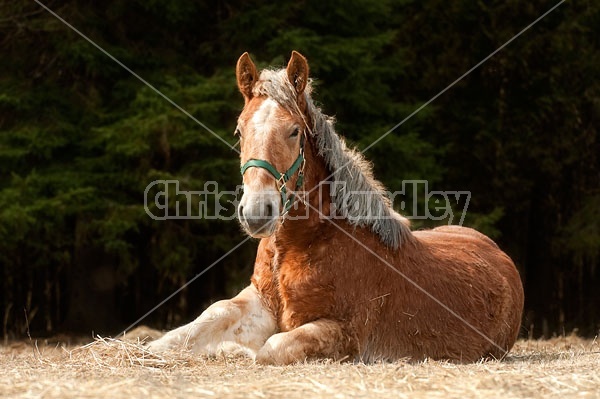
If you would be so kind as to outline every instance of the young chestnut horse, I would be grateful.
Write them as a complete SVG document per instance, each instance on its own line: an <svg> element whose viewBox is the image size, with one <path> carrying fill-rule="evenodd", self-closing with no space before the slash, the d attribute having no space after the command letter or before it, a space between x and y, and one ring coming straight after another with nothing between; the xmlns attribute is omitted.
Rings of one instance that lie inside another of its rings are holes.
<svg viewBox="0 0 600 399"><path fill-rule="evenodd" d="M347 359L364 361L391 360L407 357L473 361L486 357L501 358L509 351L518 335L523 305L523 292L520 277L511 259L489 238L474 230L457 226L446 226L427 231L410 232L407 221L392 209L380 183L373 178L370 166L358 152L349 149L334 130L333 120L323 114L312 102L307 60L294 50L286 69L258 71L246 52L237 63L237 82L245 101L236 132L241 139L241 158L244 192L238 210L241 223L250 236L261 238L251 284L234 298L214 303L192 323L169 332L148 346L157 351L183 347L204 354L244 352L261 363L285 364L317 358ZM308 189L307 194L292 208L293 192L302 187ZM321 183L332 180L346 185L347 191L330 190L331 185Z"/></svg>

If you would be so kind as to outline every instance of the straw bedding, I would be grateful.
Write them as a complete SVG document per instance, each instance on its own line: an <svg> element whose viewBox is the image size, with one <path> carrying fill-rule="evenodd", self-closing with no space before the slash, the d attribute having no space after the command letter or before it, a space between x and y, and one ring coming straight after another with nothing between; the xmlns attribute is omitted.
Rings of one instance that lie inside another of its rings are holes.
<svg viewBox="0 0 600 399"><path fill-rule="evenodd" d="M313 397L336 398L354 397L375 398L403 397L418 398L446 398L481 397L492 398L539 397L600 397L600 343L595 340L586 340L573 336L561 337L546 341L520 340L506 360L464 364L429 361L414 363L406 361L365 365L324 361L281 367L255 365L251 359L231 357L198 357L186 352L174 352L160 355L149 352L140 343L155 338L161 333L141 327L121 339L97 337L93 342L82 345L33 340L9 343L0 347L0 397L5 398L146 398L212 397L227 398L256 398L283 397L289 399Z"/></svg>

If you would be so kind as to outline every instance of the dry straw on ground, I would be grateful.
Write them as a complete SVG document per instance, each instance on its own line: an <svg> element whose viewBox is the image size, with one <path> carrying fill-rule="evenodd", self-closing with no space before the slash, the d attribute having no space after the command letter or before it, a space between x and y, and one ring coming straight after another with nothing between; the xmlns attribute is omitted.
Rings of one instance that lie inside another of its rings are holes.
<svg viewBox="0 0 600 399"><path fill-rule="evenodd" d="M203 397L228 398L343 398L347 397L382 398L457 398L476 397L487 398L600 397L600 343L595 340L585 340L572 336L557 338L547 341L519 341L505 361L493 361L462 365L434 361L382 363L372 365L328 362L314 362L286 367L260 366L245 358L211 358L194 356L188 353L152 354L141 345L138 337L155 336L154 331L145 328L122 340L99 338L84 346L69 346L31 341L0 346L0 398L180 398Z"/></svg>

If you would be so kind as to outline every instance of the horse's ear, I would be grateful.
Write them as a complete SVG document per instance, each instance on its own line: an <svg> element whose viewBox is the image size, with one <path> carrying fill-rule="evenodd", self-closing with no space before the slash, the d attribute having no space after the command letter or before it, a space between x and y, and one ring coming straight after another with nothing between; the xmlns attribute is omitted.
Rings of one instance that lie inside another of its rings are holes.
<svg viewBox="0 0 600 399"><path fill-rule="evenodd" d="M288 78L291 83L295 87L297 94L300 94L305 90L308 79L309 69L307 61L305 57L296 51L292 51L292 55L286 69Z"/></svg>
<svg viewBox="0 0 600 399"><path fill-rule="evenodd" d="M247 51L238 59L236 67L236 75L238 87L240 91L243 95L246 102L250 100L252 96L252 89L258 77L256 68Z"/></svg>

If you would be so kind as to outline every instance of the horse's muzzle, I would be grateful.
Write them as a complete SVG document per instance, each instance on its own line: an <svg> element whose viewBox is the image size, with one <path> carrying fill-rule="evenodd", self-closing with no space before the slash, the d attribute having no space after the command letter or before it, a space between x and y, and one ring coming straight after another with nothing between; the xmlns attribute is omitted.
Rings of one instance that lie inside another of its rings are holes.
<svg viewBox="0 0 600 399"><path fill-rule="evenodd" d="M278 192L274 191L268 191L259 193L244 193L238 207L238 216L241 224L248 234L256 238L264 238L273 234L277 226L277 222L280 216L280 196Z"/></svg>

